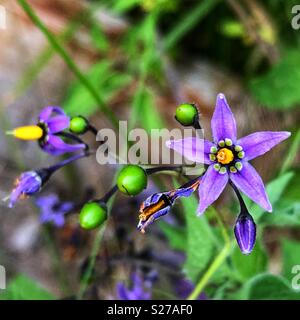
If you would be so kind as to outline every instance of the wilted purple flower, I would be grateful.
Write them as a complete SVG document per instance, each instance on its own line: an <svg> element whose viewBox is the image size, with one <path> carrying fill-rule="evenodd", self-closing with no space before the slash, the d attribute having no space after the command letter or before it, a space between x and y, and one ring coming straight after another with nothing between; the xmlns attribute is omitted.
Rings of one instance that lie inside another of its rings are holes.
<svg viewBox="0 0 300 320"><path fill-rule="evenodd" d="M152 286L152 281L144 281L139 274L135 273L134 272L131 276L131 284L130 288L126 287L124 283L118 283L117 286L117 293L120 300L150 300L151 298L151 292L150 290Z"/></svg>
<svg viewBox="0 0 300 320"><path fill-rule="evenodd" d="M139 222L137 227L141 232L145 233L145 228L151 224L156 220L161 217L165 215L169 212L175 201L177 199L181 197L189 197L198 187L201 180L197 179L189 182L183 186L178 189L161 193L156 193L147 198L141 205L140 209Z"/></svg>
<svg viewBox="0 0 300 320"><path fill-rule="evenodd" d="M61 161L57 163L52 166L33 171L29 171L22 173L18 179L16 180L15 187L11 193L9 207L13 207L17 200L21 199L39 192L44 185L55 172L63 167L88 155L87 153L79 153L81 154L76 154L69 158Z"/></svg>
<svg viewBox="0 0 300 320"><path fill-rule="evenodd" d="M178 152L190 160L197 162L203 162L208 165L207 170L203 176L199 188L199 194L200 200L198 209L198 213L202 214L208 206L218 199L230 179L243 193L267 211L272 211L272 207L265 190L263 182L261 178L249 161L267 152L276 145L290 136L290 132L257 132L237 140L237 136L236 121L223 93L217 96L216 107L212 119L211 124L213 136L213 142L197 138L188 138L180 140L172 140L167 142L168 147Z"/></svg>
<svg viewBox="0 0 300 320"><path fill-rule="evenodd" d="M40 219L41 223L53 222L55 226L60 227L64 226L65 220L65 214L69 212L74 206L75 205L71 202L61 202L56 194L51 194L46 196L40 197L36 199L36 205L39 207L40 211Z"/></svg>
<svg viewBox="0 0 300 320"><path fill-rule="evenodd" d="M254 221L252 217L249 213L246 213L242 212L238 217L238 218L235 225L234 231L237 242L242 252L242 253L247 255L251 253L255 243L256 239L256 226Z"/></svg>
<svg viewBox="0 0 300 320"><path fill-rule="evenodd" d="M10 198L9 207L12 208L19 198L20 199L21 199L39 192L43 184L43 177L36 171L29 171L22 173L18 179L16 180L15 187L11 193Z"/></svg>
<svg viewBox="0 0 300 320"><path fill-rule="evenodd" d="M39 116L39 121L38 125L41 126L44 132L44 136L39 140L39 144L44 151L52 155L57 156L66 153L74 152L86 148L85 144L81 143L75 144L68 144L64 142L62 138L57 135L57 134L70 127L70 119L61 108L49 106L42 110Z"/></svg>

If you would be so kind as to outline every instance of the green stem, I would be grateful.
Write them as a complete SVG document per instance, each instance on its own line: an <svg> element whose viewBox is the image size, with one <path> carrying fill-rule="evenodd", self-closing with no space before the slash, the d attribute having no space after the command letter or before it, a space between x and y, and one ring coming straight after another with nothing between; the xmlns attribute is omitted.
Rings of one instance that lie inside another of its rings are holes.
<svg viewBox="0 0 300 320"><path fill-rule="evenodd" d="M70 69L82 84L90 93L99 106L99 107L116 128L118 125L118 121L116 117L113 112L109 109L100 95L94 86L83 74L69 55L65 49L61 46L57 40L41 20L35 13L31 6L27 2L26 0L18 0L18 2L23 9L30 18L39 29L45 36L53 48L61 57L63 59Z"/></svg>
<svg viewBox="0 0 300 320"><path fill-rule="evenodd" d="M85 293L88 287L94 268L96 262L97 256L100 250L104 232L106 224L104 224L98 231L98 232L94 240L91 252L89 257L89 261L87 269L83 276L77 296L78 301L79 300L83 299ZM115 197L115 195L113 195L110 199L108 205L107 211L110 212L112 208ZM119 171L115 174L114 183L115 183L116 178Z"/></svg>
<svg viewBox="0 0 300 320"><path fill-rule="evenodd" d="M83 298L89 284L89 282L92 276L93 271L96 261L98 252L99 252L101 245L104 232L105 228L104 224L98 231L94 241L89 260L89 263L86 271L83 276L82 280L77 297L78 300L84 299Z"/></svg>
<svg viewBox="0 0 300 320"><path fill-rule="evenodd" d="M231 250L232 244L231 242L227 243L226 243L222 250L220 252L216 257L202 277L200 279L198 283L192 293L188 296L187 300L196 300L203 290L211 278L218 269L223 263L228 256Z"/></svg>
<svg viewBox="0 0 300 320"><path fill-rule="evenodd" d="M193 28L194 28L196 24L200 22L202 18L203 18L217 5L220 0L204 0L199 2L199 4L186 14L180 21L175 28L173 28L171 32L165 37L164 42L164 50L168 50L172 49L179 40Z"/></svg>

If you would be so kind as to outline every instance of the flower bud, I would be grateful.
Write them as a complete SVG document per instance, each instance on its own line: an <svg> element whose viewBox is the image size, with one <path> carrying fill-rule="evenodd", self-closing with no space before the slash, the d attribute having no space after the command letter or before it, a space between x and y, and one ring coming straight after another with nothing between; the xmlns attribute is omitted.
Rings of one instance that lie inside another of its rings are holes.
<svg viewBox="0 0 300 320"><path fill-rule="evenodd" d="M256 239L256 226L252 217L249 213L244 213L244 212L239 215L239 216L236 222L234 230L235 236L238 244L242 253L247 255L251 253L253 249Z"/></svg>
<svg viewBox="0 0 300 320"><path fill-rule="evenodd" d="M71 119L70 124L69 130L74 133L79 134L83 134L87 132L89 125L88 120L86 119L82 116L76 116Z"/></svg>
<svg viewBox="0 0 300 320"><path fill-rule="evenodd" d="M107 218L107 209L105 204L100 204L96 202L90 202L85 204L81 210L79 217L80 226L84 229L90 230L98 227L104 223L104 222Z"/></svg>
<svg viewBox="0 0 300 320"><path fill-rule="evenodd" d="M147 175L145 170L139 166L135 165L129 165L125 167L120 171L120 172L117 179L117 184L118 188L122 193L133 196L138 194L144 190L147 186Z"/></svg>
<svg viewBox="0 0 300 320"><path fill-rule="evenodd" d="M198 119L198 112L197 107L193 104L186 103L178 106L176 110L175 118L181 125L186 126L190 126L194 125L195 121L199 120Z"/></svg>

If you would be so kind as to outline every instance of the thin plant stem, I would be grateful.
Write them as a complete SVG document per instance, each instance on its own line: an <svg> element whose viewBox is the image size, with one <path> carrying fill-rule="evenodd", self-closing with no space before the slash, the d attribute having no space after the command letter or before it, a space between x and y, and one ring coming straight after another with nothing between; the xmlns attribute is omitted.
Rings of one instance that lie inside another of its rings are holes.
<svg viewBox="0 0 300 320"><path fill-rule="evenodd" d="M105 229L106 223L100 227L98 231L94 240L89 258L89 263L86 271L83 276L79 289L77 296L78 301L79 300L83 299L85 293L88 287L94 268L97 258L98 253L100 250L104 233ZM111 210L114 202L115 196L113 195L110 199L108 205L107 212L109 213ZM115 177L115 179L117 175L116 173ZM113 186L112 191L114 188Z"/></svg>
<svg viewBox="0 0 300 320"><path fill-rule="evenodd" d="M118 125L118 121L116 117L113 112L109 109L103 99L98 92L94 86L84 75L70 56L64 48L60 44L52 33L48 29L46 26L36 14L32 8L26 0L18 0L18 2L23 9L29 17L34 23L37 27L45 36L53 48L61 57L65 62L70 69L82 84L89 92L99 106L99 107L116 128Z"/></svg>
<svg viewBox="0 0 300 320"><path fill-rule="evenodd" d="M231 250L232 246L232 242L228 242L230 243L226 243L222 250L220 252L213 261L199 281L192 293L188 296L187 300L196 300L208 283L211 278L215 273L218 269L224 262L228 256Z"/></svg>

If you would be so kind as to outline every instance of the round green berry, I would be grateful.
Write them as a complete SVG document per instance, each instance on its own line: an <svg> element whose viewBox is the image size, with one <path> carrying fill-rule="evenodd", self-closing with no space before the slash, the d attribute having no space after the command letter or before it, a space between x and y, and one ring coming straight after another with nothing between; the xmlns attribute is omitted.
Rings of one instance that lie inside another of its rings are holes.
<svg viewBox="0 0 300 320"><path fill-rule="evenodd" d="M175 117L178 122L184 126L190 126L194 124L195 120L198 115L198 111L195 105L194 104L190 104L187 103L183 104L182 104L177 107Z"/></svg>
<svg viewBox="0 0 300 320"><path fill-rule="evenodd" d="M102 225L107 218L107 210L104 204L102 205L99 204L95 202L90 202L85 204L81 210L79 217L80 226L85 229L89 230L94 229Z"/></svg>
<svg viewBox="0 0 300 320"><path fill-rule="evenodd" d="M144 169L137 165L129 165L125 167L120 171L120 172L117 179L117 184L118 188L122 193L133 196L138 194L144 190L147 186L147 175Z"/></svg>
<svg viewBox="0 0 300 320"><path fill-rule="evenodd" d="M70 122L70 128L69 128L71 132L78 134L84 134L88 129L88 122L84 117L80 116L75 116L77 117L73 117Z"/></svg>

